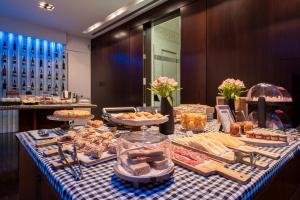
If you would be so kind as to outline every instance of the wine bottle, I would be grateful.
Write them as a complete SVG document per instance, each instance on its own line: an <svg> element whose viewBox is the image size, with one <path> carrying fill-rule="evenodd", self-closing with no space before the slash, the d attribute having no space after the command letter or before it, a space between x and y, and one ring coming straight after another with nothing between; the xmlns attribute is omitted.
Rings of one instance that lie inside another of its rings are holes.
<svg viewBox="0 0 300 200"><path fill-rule="evenodd" d="M4 40L3 46L3 50L6 50L7 48L6 40L5 42Z"/></svg>
<svg viewBox="0 0 300 200"><path fill-rule="evenodd" d="M41 68L40 73L40 79L43 79L43 70Z"/></svg>
<svg viewBox="0 0 300 200"><path fill-rule="evenodd" d="M58 86L56 82L55 86L54 90L55 88L55 91L58 91Z"/></svg>
<svg viewBox="0 0 300 200"><path fill-rule="evenodd" d="M40 86L40 91L43 91L43 83L41 81Z"/></svg>
<svg viewBox="0 0 300 200"><path fill-rule="evenodd" d="M2 73L4 77L5 75L6 77L7 73L6 66L4 65Z"/></svg>
<svg viewBox="0 0 300 200"><path fill-rule="evenodd" d="M34 78L34 70L32 68L31 73L31 78Z"/></svg>
<svg viewBox="0 0 300 200"><path fill-rule="evenodd" d="M63 72L62 79L63 80L65 80L65 74Z"/></svg>
<svg viewBox="0 0 300 200"><path fill-rule="evenodd" d="M17 61L16 56L17 55L13 54L13 64L16 64Z"/></svg>
<svg viewBox="0 0 300 200"><path fill-rule="evenodd" d="M24 43L23 48L23 52L26 52L26 45Z"/></svg>
<svg viewBox="0 0 300 200"><path fill-rule="evenodd" d="M58 50L56 48L55 53L55 57L58 57Z"/></svg>
<svg viewBox="0 0 300 200"><path fill-rule="evenodd" d="M25 56L23 56L22 63L22 65L26 65L26 60Z"/></svg>
<svg viewBox="0 0 300 200"><path fill-rule="evenodd" d="M49 47L47 53L48 51L47 55L48 53L48 58L51 54L50 49Z"/></svg>
<svg viewBox="0 0 300 200"><path fill-rule="evenodd" d="M51 68L51 64L49 59L47 62L48 69L49 68Z"/></svg>
<svg viewBox="0 0 300 200"><path fill-rule="evenodd" d="M31 53L34 54L34 46L32 45L31 49Z"/></svg>
<svg viewBox="0 0 300 200"><path fill-rule="evenodd" d="M65 89L64 82L62 82L62 91L66 90Z"/></svg>
<svg viewBox="0 0 300 200"><path fill-rule="evenodd" d="M26 90L26 83L24 79L22 85L22 90Z"/></svg>
<svg viewBox="0 0 300 200"><path fill-rule="evenodd" d="M43 53L43 50L41 46L40 48L40 53L41 57Z"/></svg>
<svg viewBox="0 0 300 200"><path fill-rule="evenodd" d="M39 63L40 67L44 66L43 65L43 60L41 58Z"/></svg>
<svg viewBox="0 0 300 200"><path fill-rule="evenodd" d="M63 60L62 67L63 71L65 68L65 61Z"/></svg>
<svg viewBox="0 0 300 200"><path fill-rule="evenodd" d="M34 90L35 86L34 88L34 83L32 81L31 86L31 90Z"/></svg>
<svg viewBox="0 0 300 200"><path fill-rule="evenodd" d="M63 53L62 58L65 59L65 53Z"/></svg>
<svg viewBox="0 0 300 200"><path fill-rule="evenodd" d="M23 68L22 73L22 77L26 77L26 68Z"/></svg>
<svg viewBox="0 0 300 200"><path fill-rule="evenodd" d="M32 56L31 61L31 66L34 66L35 64L34 58Z"/></svg>
<svg viewBox="0 0 300 200"><path fill-rule="evenodd" d="M48 74L48 79L51 79L51 73L49 69Z"/></svg>
<svg viewBox="0 0 300 200"><path fill-rule="evenodd" d="M17 86L16 80L13 80L13 85L12 86L14 90L15 88L16 90Z"/></svg>
<svg viewBox="0 0 300 200"><path fill-rule="evenodd" d="M51 84L48 84L48 91L52 90L51 89Z"/></svg>
<svg viewBox="0 0 300 200"><path fill-rule="evenodd" d="M55 77L55 78L57 81L59 77L58 76L58 72L56 72Z"/></svg>
<svg viewBox="0 0 300 200"><path fill-rule="evenodd" d="M5 80L4 78L2 86L3 90L6 90L7 88L6 78Z"/></svg>
<svg viewBox="0 0 300 200"><path fill-rule="evenodd" d="M15 40L14 39L13 47L13 51L16 51L16 47L17 48Z"/></svg>
<svg viewBox="0 0 300 200"><path fill-rule="evenodd" d="M16 66L13 67L12 75L15 77L17 76L17 73Z"/></svg>
<svg viewBox="0 0 300 200"><path fill-rule="evenodd" d="M55 63L55 68L58 69L58 64L57 59Z"/></svg>
<svg viewBox="0 0 300 200"><path fill-rule="evenodd" d="M5 52L4 51L3 57L4 58L2 58L4 63L8 62L7 61L7 57Z"/></svg>

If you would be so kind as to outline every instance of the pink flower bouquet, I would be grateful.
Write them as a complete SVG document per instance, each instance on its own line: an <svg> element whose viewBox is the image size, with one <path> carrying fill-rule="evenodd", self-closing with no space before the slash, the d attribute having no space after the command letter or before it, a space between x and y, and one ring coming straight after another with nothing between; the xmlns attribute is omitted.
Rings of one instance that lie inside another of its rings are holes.
<svg viewBox="0 0 300 200"><path fill-rule="evenodd" d="M242 80L237 79L237 80L230 78L232 79L227 79L222 82L222 84L218 87L219 93L217 93L225 98L225 100L233 99L237 99L242 95L240 94L246 91L246 87Z"/></svg>
<svg viewBox="0 0 300 200"><path fill-rule="evenodd" d="M153 81L150 85L150 88L147 88L150 90L155 94L162 97L166 97L171 106L172 104L173 106L172 93L175 91L180 90L178 83L173 78L163 77L159 77L158 79Z"/></svg>

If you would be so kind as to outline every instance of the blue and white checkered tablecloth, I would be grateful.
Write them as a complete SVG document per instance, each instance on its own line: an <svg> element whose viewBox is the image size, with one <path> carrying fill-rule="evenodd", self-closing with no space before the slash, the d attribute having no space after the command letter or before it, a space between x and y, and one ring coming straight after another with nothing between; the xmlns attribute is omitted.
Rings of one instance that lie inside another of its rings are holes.
<svg viewBox="0 0 300 200"><path fill-rule="evenodd" d="M299 152L299 141L292 141L289 146L277 148L262 148L272 152L280 153L282 156L278 161L263 157L260 159L271 164L267 170L253 169L249 166L242 164L233 164L228 167L232 169L246 174L251 175L251 182L245 185L240 185L235 182L216 175L206 178L176 165L174 176L165 183L158 185L150 185L138 188L134 188L131 184L122 181L115 176L113 170L113 166L116 161L110 161L91 167L82 167L84 178L79 181L75 181L66 169L54 170L50 167L49 162L60 159L56 156L50 157L44 157L42 153L44 149L38 149L34 146L35 142L28 132L17 133L17 137L43 173L45 174L49 181L58 193L62 199L122 199L126 200L131 199L156 199L173 200L220 199L249 199L273 176L290 160Z"/></svg>

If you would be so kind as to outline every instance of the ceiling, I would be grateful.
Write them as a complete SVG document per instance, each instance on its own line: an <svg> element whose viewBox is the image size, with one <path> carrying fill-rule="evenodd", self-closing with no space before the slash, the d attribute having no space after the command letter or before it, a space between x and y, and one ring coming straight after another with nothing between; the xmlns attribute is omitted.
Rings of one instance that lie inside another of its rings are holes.
<svg viewBox="0 0 300 200"><path fill-rule="evenodd" d="M41 9L37 6L39 1L37 0L1 0L0 5L0 16L8 17L52 28L72 34L91 38L96 37L91 34L83 34L82 32L90 26L100 21L105 21L105 19L108 15L122 7L126 6L133 0L45 0L46 2L54 5L55 9L51 12ZM112 23L122 17L152 2L160 2L156 0L145 0L140 3L135 5L130 5L128 11L110 21L105 22L105 25ZM97 30L101 29L101 25Z"/></svg>

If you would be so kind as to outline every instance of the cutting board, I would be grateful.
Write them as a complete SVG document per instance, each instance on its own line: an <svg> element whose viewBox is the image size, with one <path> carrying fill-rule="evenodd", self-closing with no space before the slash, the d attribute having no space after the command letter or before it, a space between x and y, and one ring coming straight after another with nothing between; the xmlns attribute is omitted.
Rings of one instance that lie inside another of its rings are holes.
<svg viewBox="0 0 300 200"><path fill-rule="evenodd" d="M195 172L204 176L219 175L224 177L225 178L232 180L241 184L247 184L251 179L251 177L245 174L226 168L225 168L223 164L216 161L212 160L205 161L205 162L196 166L193 166L185 163L176 159L173 159L174 162L179 165Z"/></svg>
<svg viewBox="0 0 300 200"><path fill-rule="evenodd" d="M67 164L65 161L54 161L49 164L55 169L59 169L64 167L68 165ZM74 160L71 158L67 158L67 160L70 164L74 163Z"/></svg>
<svg viewBox="0 0 300 200"><path fill-rule="evenodd" d="M254 153L273 159L278 159L282 156L280 154L267 151L262 150L258 148L246 145L242 145L244 146L234 147L227 146L230 148L234 149L239 150L246 153Z"/></svg>
<svg viewBox="0 0 300 200"><path fill-rule="evenodd" d="M227 163L234 164L238 162L235 158L234 156L234 152L228 152L222 155L216 155L203 150L202 150L192 147L179 143L172 141L173 144L181 146L190 150L199 152L207 155L212 158L222 161L226 162ZM254 164L254 166L259 168L260 169L264 169L268 168L269 164L265 162L257 160ZM240 162L247 165L251 165L251 163L250 158L243 158Z"/></svg>
<svg viewBox="0 0 300 200"><path fill-rule="evenodd" d="M83 164L82 165L86 166L90 166L97 165L97 164L105 162L109 160L115 159L117 157L116 154L108 153L110 152L107 151L103 152L103 153L100 158L96 159L90 157L85 155L83 152L81 152L77 154L78 156L79 161Z"/></svg>
<svg viewBox="0 0 300 200"><path fill-rule="evenodd" d="M57 138L51 138L53 139L49 139L41 141L37 141L36 143L36 147L43 147L57 144Z"/></svg>

